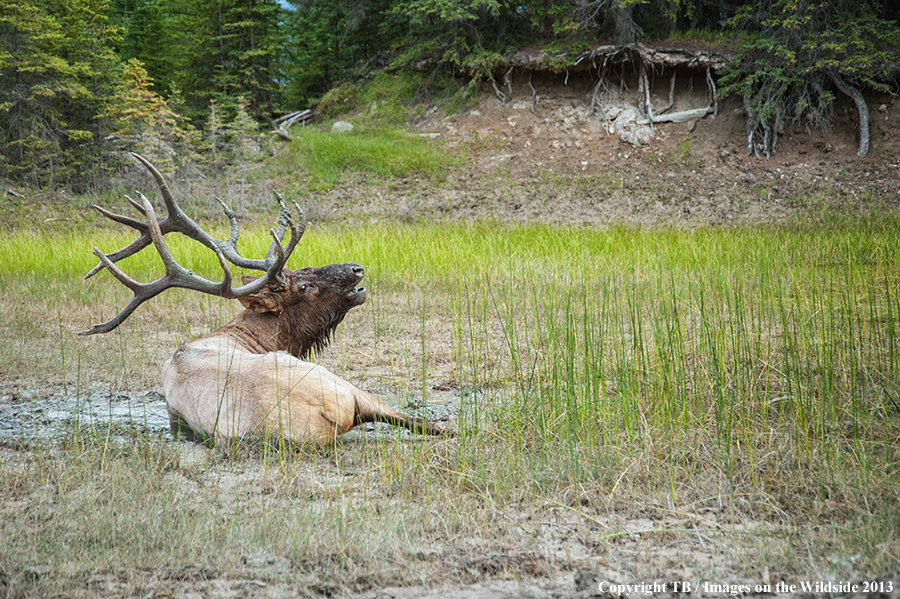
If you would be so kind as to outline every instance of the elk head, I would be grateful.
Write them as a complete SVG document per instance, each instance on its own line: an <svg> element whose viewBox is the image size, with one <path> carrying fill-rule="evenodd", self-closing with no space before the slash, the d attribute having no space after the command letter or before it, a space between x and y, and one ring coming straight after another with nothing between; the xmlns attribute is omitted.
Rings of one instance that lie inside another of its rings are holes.
<svg viewBox="0 0 900 599"><path fill-rule="evenodd" d="M238 226L234 212L220 201L232 228L228 240L217 239L205 231L185 214L175 201L161 174L148 160L133 152L133 157L146 167L156 181L167 210L167 217L158 218L150 201L138 192L139 202L125 196L147 221L141 221L110 212L98 206L93 207L108 218L137 230L141 235L126 247L108 255L94 248L99 264L86 275L86 279L105 268L120 282L133 292L134 297L114 318L78 334L85 335L110 332L123 322L142 303L171 287L182 287L225 298L238 298L251 314L256 314L264 322L274 323L277 329L291 332L298 325L307 332L303 342L293 342L302 356L312 349L321 349L349 309L365 302L366 290L355 288L365 272L356 264L331 265L319 268L305 268L295 271L285 269L284 265L303 234L306 222L304 213L295 202L296 222L279 194L274 193L281 208L278 230L270 229L272 242L265 258L260 260L244 258L237 252ZM203 244L215 253L223 271L223 279L219 282L210 281L193 273L176 262L164 240L164 235L172 232L180 233ZM155 282L143 284L132 279L114 264L153 243L165 267L165 275ZM259 278L243 277L241 286L232 287L231 265L264 272ZM289 231L290 237L286 246L281 243ZM279 326L285 324L294 324L294 328ZM275 349L289 349L283 345Z"/></svg>
<svg viewBox="0 0 900 599"><path fill-rule="evenodd" d="M334 330L342 321L349 310L364 303L367 295L366 288L356 287L364 275L364 269L355 263L329 265L316 268L308 267L297 270L282 269L283 284L269 286L257 293L238 298L247 311L216 331L230 333L240 337L244 345L260 352L284 350L299 358L306 358L311 351L321 351L328 343ZM256 279L244 276L241 281L246 285L252 284Z"/></svg>

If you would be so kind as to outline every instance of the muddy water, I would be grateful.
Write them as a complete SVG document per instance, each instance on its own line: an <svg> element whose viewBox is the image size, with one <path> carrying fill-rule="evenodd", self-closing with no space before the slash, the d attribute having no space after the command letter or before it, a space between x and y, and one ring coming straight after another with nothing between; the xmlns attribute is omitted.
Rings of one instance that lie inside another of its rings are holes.
<svg viewBox="0 0 900 599"><path fill-rule="evenodd" d="M0 390L0 444L27 443L59 439L69 434L94 433L111 434L115 437L146 435L172 440L164 395L157 391L115 392L100 390L85 394L60 389L54 390ZM406 402L396 397L383 398L392 406L409 415L422 416L436 423L443 424L452 419L458 410L458 397L455 393L435 392L434 396L429 396L427 407L417 407L416 402ZM370 425L349 432L349 437L374 436L378 430L391 429L386 424Z"/></svg>
<svg viewBox="0 0 900 599"><path fill-rule="evenodd" d="M28 442L42 440L58 439L67 434L103 429L105 434L110 429L118 435L135 434L170 435L168 415L163 395L155 391L128 393L122 392L96 391L86 394L77 394L60 389L55 391L21 391L0 394L0 442Z"/></svg>

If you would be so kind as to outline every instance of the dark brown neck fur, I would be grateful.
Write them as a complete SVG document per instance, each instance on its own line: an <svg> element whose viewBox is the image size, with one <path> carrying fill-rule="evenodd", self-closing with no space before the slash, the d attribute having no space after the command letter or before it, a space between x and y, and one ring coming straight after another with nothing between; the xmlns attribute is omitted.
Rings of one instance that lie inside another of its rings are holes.
<svg viewBox="0 0 900 599"><path fill-rule="evenodd" d="M261 354L276 351L285 351L300 359L307 359L311 351L321 352L328 344L334 330L343 319L343 315L337 318L309 309L303 312L301 318L287 310L278 315L270 313L258 313L248 309L209 335L213 336L224 334L234 337L250 352Z"/></svg>

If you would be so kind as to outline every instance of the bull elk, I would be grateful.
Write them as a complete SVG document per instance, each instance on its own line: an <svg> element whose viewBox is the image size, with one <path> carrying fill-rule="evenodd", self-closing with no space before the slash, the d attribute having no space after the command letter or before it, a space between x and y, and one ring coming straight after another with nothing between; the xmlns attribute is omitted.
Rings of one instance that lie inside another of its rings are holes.
<svg viewBox="0 0 900 599"><path fill-rule="evenodd" d="M237 298L246 309L227 324L199 339L181 346L163 368L164 387L172 431L197 441L252 438L276 434L296 444L325 444L359 424L378 421L426 434L445 434L439 426L402 414L319 365L306 361L311 351L322 351L349 310L366 302L366 289L357 287L365 270L353 263L292 270L283 267L303 234L306 223L304 213L295 202L297 222L279 195L275 194L281 208L278 230L270 230L272 241L265 259L248 259L237 254L238 226L234 213L220 200L231 227L229 239L222 241L207 233L179 208L159 171L143 157L133 154L149 171L157 183L167 211L166 218L158 218L150 201L139 193L140 202L125 197L147 220L140 221L94 206L103 216L137 230L141 235L124 248L108 255L95 248L94 253L101 262L84 277L89 278L104 268L135 295L115 317L78 334L86 335L109 332L123 322L139 305L167 289L181 287L225 298ZM165 233L179 232L214 251L224 273L221 283L207 280L177 264L164 240ZM165 275L153 283L141 284L128 276L114 264L152 244L164 263ZM243 276L241 285L233 287L230 265L266 273L258 278ZM286 247L281 244L287 232L290 236Z"/></svg>

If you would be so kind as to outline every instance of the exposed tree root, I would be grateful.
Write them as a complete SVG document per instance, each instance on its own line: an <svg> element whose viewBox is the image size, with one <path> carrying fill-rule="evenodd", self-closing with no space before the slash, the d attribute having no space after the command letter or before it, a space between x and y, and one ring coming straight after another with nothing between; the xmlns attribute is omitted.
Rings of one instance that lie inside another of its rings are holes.
<svg viewBox="0 0 900 599"><path fill-rule="evenodd" d="M829 72L829 76L841 92L853 99L859 114L859 144L857 153L860 157L867 155L869 148L869 114L867 105L861 92L856 88L846 83L837 73Z"/></svg>
<svg viewBox="0 0 900 599"><path fill-rule="evenodd" d="M652 132L654 120L653 110L650 95L650 88L646 71L645 63L642 59L639 64L638 102L638 108L650 126Z"/></svg>
<svg viewBox="0 0 900 599"><path fill-rule="evenodd" d="M605 76L607 71L606 59L604 59L597 81L593 88L592 95L588 111L588 116L593 117L598 110L602 114L606 131L609 135L609 123L607 115L600 101L600 97L601 89L608 90Z"/></svg>
<svg viewBox="0 0 900 599"><path fill-rule="evenodd" d="M536 90L532 84L532 74L529 70L529 79L528 84L532 92L532 102L530 107L530 111L537 116L536 108L537 100L537 95Z"/></svg>
<svg viewBox="0 0 900 599"><path fill-rule="evenodd" d="M676 71L673 67L670 79L670 87L668 100L668 104L659 110L657 114L661 115L669 110L674 107L675 103L674 95L676 80Z"/></svg>
<svg viewBox="0 0 900 599"><path fill-rule="evenodd" d="M492 83L495 93L503 106L511 101L513 96L512 87L510 76L514 68L515 67L510 67L506 72L503 78L503 84L507 87L508 95L503 93L498 87L495 81L492 79L491 83Z"/></svg>
<svg viewBox="0 0 900 599"><path fill-rule="evenodd" d="M709 105L712 110L712 114L717 117L718 114L718 107L716 89L714 81L711 75L711 70L709 66L706 67L706 78L709 95Z"/></svg>
<svg viewBox="0 0 900 599"><path fill-rule="evenodd" d="M774 152L777 145L777 136L780 125L780 114L776 117L775 126L770 125L765 119L760 116L753 110L750 99L744 96L744 106L746 113L747 149L749 155L759 158L761 149L766 158L770 158Z"/></svg>

